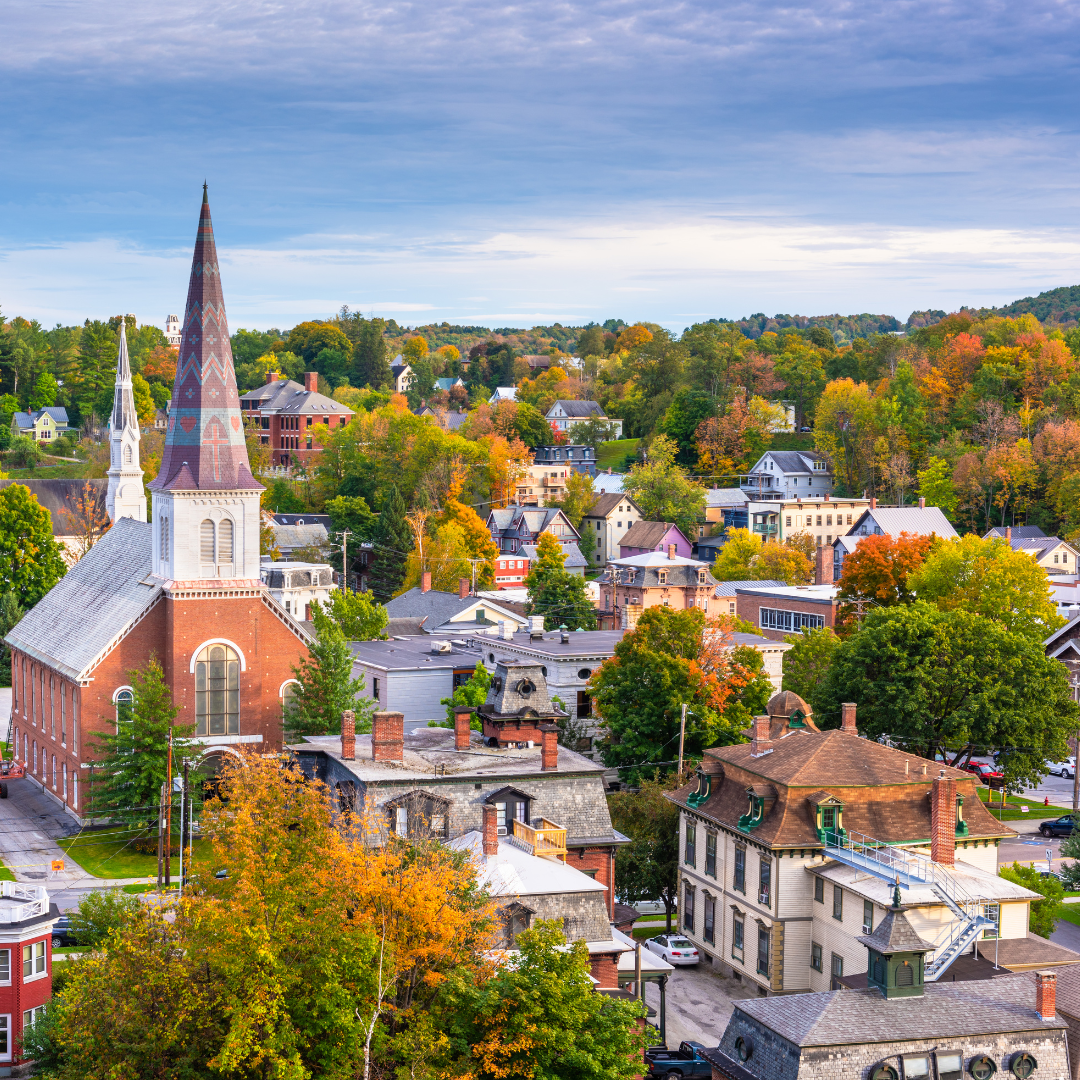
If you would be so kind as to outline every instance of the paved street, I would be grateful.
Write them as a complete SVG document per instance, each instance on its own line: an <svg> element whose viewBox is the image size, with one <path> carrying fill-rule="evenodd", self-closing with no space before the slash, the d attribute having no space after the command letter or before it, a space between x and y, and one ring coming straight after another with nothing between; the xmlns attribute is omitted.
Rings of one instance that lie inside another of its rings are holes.
<svg viewBox="0 0 1080 1080"><path fill-rule="evenodd" d="M666 1042L669 1048L675 1049L682 1040L695 1040L707 1046L716 1046L731 1014L735 1000L758 996L756 989L730 978L722 977L705 963L694 967L677 968L669 978L666 992L667 1002L667 1021ZM646 983L646 1002L657 1014L650 1022L659 1024L659 989L655 984Z"/></svg>

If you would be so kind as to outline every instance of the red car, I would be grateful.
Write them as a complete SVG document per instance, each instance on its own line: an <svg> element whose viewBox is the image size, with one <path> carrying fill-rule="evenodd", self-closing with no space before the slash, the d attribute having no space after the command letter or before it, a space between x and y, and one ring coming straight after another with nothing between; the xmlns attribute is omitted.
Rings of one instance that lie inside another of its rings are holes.
<svg viewBox="0 0 1080 1080"><path fill-rule="evenodd" d="M977 775L983 783L989 784L991 779L1003 779L1003 773L992 766L979 762L969 761L958 767L964 770L973 773Z"/></svg>

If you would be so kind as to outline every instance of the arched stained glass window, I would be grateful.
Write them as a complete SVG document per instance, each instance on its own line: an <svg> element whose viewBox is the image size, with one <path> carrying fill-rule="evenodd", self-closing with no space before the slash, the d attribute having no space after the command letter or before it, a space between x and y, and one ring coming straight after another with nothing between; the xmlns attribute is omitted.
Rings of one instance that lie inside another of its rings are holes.
<svg viewBox="0 0 1080 1080"><path fill-rule="evenodd" d="M200 529L200 555L202 563L213 563L215 559L215 532L213 520L206 519L201 522Z"/></svg>
<svg viewBox="0 0 1080 1080"><path fill-rule="evenodd" d="M195 667L197 735L226 735L239 734L239 659L237 653L226 645L214 644L206 647L197 655Z"/></svg>

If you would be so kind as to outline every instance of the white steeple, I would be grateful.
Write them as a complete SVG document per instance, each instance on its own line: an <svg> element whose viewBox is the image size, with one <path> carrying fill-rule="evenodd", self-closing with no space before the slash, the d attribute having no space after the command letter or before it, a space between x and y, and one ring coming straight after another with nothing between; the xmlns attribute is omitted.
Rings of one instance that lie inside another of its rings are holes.
<svg viewBox="0 0 1080 1080"><path fill-rule="evenodd" d="M147 521L147 506L139 457L140 428L134 404L125 323L122 318L121 324L113 409L110 421L110 467L108 471L107 510L113 522L122 517L129 517L139 521Z"/></svg>

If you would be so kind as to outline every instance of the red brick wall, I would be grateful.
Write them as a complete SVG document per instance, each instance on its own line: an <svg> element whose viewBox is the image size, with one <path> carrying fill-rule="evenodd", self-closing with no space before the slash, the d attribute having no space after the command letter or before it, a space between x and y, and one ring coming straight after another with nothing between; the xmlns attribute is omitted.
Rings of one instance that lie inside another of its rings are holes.
<svg viewBox="0 0 1080 1080"><path fill-rule="evenodd" d="M765 597L739 592L736 597L736 612L738 616L750 622L761 636L780 641L784 640L789 632L760 628L759 609L763 607L792 611L821 616L825 621L825 626L835 627L835 603L825 602L815 602L785 598Z"/></svg>
<svg viewBox="0 0 1080 1080"><path fill-rule="evenodd" d="M7 1013L11 1015L11 1029L9 1036L15 1045L8 1048L14 1050L22 1038L22 1017L23 1011L43 1005L51 999L52 975L51 932L50 926L46 933L38 932L19 940L13 933L12 940L0 940L0 948L10 950L11 976L11 985L0 987L0 1014ZM22 949L24 945L33 944L42 940L46 941L46 976L38 978L24 985L22 979ZM20 1059L13 1056L12 1063Z"/></svg>
<svg viewBox="0 0 1080 1080"><path fill-rule="evenodd" d="M605 899L608 909L609 918L614 919L614 853L611 847L585 847L570 849L567 855L567 864L581 871L596 869L595 880L607 887L607 893Z"/></svg>
<svg viewBox="0 0 1080 1080"><path fill-rule="evenodd" d="M617 959L615 955L603 954L605 955L595 955L590 958L590 973L597 982L599 988L618 988L618 972Z"/></svg>

